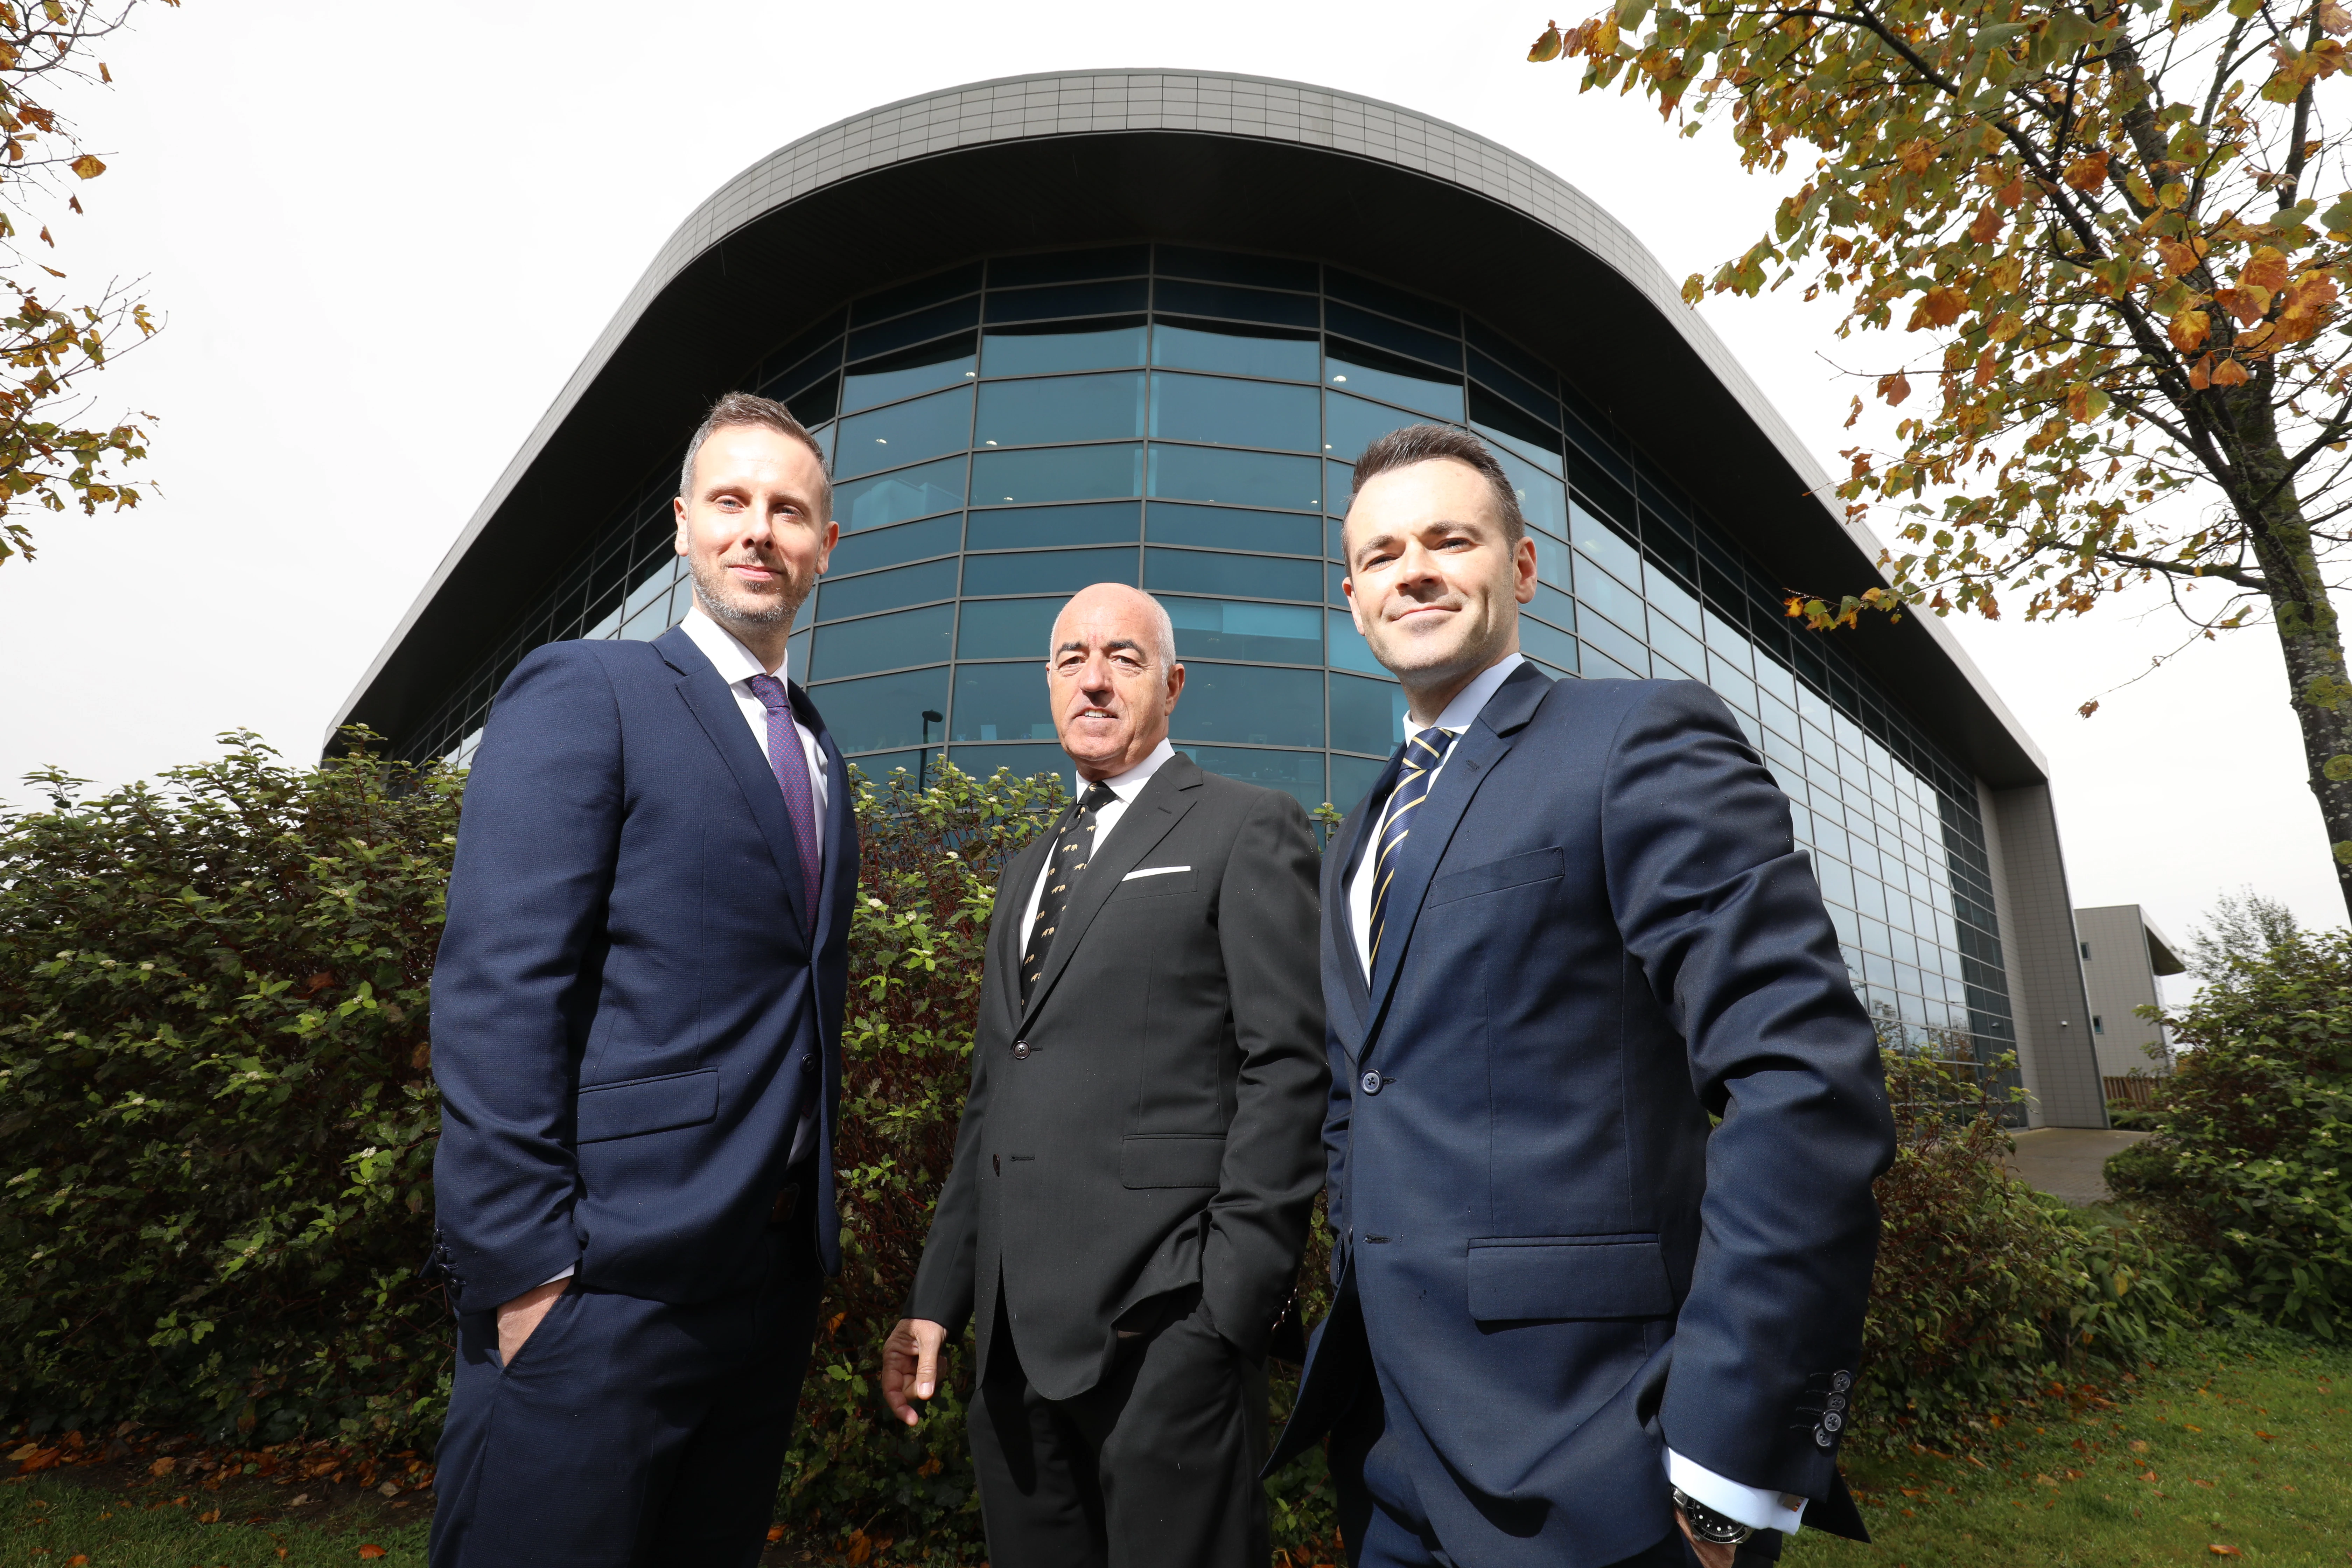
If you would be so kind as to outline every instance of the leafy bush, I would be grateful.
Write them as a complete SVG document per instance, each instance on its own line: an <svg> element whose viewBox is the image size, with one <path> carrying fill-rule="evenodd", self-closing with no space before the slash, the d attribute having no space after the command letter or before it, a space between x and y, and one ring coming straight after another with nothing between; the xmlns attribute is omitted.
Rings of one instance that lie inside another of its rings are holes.
<svg viewBox="0 0 2352 1568"><path fill-rule="evenodd" d="M2157 1133L2107 1162L2110 1188L2161 1205L2219 1255L2210 1287L2279 1323L2334 1338L2352 1303L2352 931L2292 934L2258 954L2242 951L2225 956L2192 1005L2168 1021L2185 1049L2142 1123Z"/></svg>

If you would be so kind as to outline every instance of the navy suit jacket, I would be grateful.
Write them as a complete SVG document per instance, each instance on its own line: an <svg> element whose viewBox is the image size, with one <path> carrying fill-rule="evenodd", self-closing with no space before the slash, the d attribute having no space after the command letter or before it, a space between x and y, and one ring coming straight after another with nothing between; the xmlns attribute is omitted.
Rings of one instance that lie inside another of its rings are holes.
<svg viewBox="0 0 2352 1568"><path fill-rule="evenodd" d="M721 676L680 629L652 641L569 641L541 647L525 658L499 691L467 782L433 993L433 1065L444 1104L436 1164L436 1263L460 1312L490 1310L572 1266L582 1285L677 1303L709 1300L748 1281L803 1110L814 1096L822 1120L815 1198L816 1237L828 1272L840 1263L830 1143L840 1091L839 1043L858 853L854 803L841 756L803 690L790 689L796 715L822 742L828 793L821 893L810 909L782 791Z"/></svg>
<svg viewBox="0 0 2352 1568"><path fill-rule="evenodd" d="M1872 1024L1856 998L1784 798L1716 695L1696 682L1552 680L1522 665L1458 740L1400 852L1381 952L1368 987L1348 919L1347 884L1398 773L1396 762L1335 838L1326 859L1324 973L1333 1087L1325 1135L1339 1304L1318 1334L1278 1464L1330 1425L1376 1365L1386 1401L1386 1435L1367 1470L1402 1469L1447 1550L1464 1563L1590 1566L1640 1552L1672 1530L1663 1446L1738 1482L1812 1498L1808 1525L1860 1530L1833 1464L1880 1227L1871 1184L1892 1159L1893 1135Z"/></svg>

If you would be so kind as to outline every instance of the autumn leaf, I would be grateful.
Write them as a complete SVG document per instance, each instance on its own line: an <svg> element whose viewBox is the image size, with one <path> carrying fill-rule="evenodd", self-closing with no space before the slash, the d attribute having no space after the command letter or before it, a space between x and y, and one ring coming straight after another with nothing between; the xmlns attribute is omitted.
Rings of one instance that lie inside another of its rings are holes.
<svg viewBox="0 0 2352 1568"><path fill-rule="evenodd" d="M2208 1545L2208 1552L2216 1556L2234 1558L2243 1555L2237 1546L2219 1543L2213 1543Z"/></svg>
<svg viewBox="0 0 2352 1568"><path fill-rule="evenodd" d="M386 1550L380 1545L369 1543L359 1546L358 1557L363 1561L382 1558L387 1554Z"/></svg>
<svg viewBox="0 0 2352 1568"><path fill-rule="evenodd" d="M160 1478L172 1475L176 1468L177 1460L170 1456L156 1459L150 1467L150 1475Z"/></svg>
<svg viewBox="0 0 2352 1568"><path fill-rule="evenodd" d="M780 1542L785 1537L786 1528L783 1524L774 1524L770 1527L766 1536L767 1541L772 1544Z"/></svg>
<svg viewBox="0 0 2352 1568"><path fill-rule="evenodd" d="M2080 717L2088 720L2099 710L2101 704L2098 700L2092 700L2082 704L2077 710Z"/></svg>
<svg viewBox="0 0 2352 1568"><path fill-rule="evenodd" d="M2175 276L2183 275L2194 269L2200 259L2200 252L2189 244L2177 241L2159 239L2155 247L2167 271Z"/></svg>
<svg viewBox="0 0 2352 1568"><path fill-rule="evenodd" d="M2168 332L2173 344L2184 353L2192 353L2206 342L2210 336L2210 320L2207 312L2200 310L2184 310L2173 317L2168 324Z"/></svg>
<svg viewBox="0 0 2352 1568"><path fill-rule="evenodd" d="M1561 52L1563 42L1557 22L1550 22L1530 48L1527 57L1528 61L1536 63L1549 62L1559 58Z"/></svg>
<svg viewBox="0 0 2352 1568"><path fill-rule="evenodd" d="M96 178L106 171L107 165L94 154L84 153L73 161L69 167L75 174L85 181Z"/></svg>
<svg viewBox="0 0 2352 1568"><path fill-rule="evenodd" d="M2110 156L2103 151L2086 154L2070 163L2063 171L2063 178L2065 184L2080 191L2092 191L2106 182Z"/></svg>
<svg viewBox="0 0 2352 1568"><path fill-rule="evenodd" d="M1924 174L1933 162L1935 151L1934 143L1925 139L1915 139L1900 145L1896 150L1899 164L1906 173Z"/></svg>
<svg viewBox="0 0 2352 1568"><path fill-rule="evenodd" d="M2244 384L2251 379L2250 374L2240 361L2233 357L2222 359L2212 371L2211 379L2213 384L2221 387L2233 387Z"/></svg>
<svg viewBox="0 0 2352 1568"><path fill-rule="evenodd" d="M1958 291L1947 286L1938 285L1928 289L1916 308L1906 330L1915 331L1929 326L1939 327L1948 326L1957 320L1966 308L1966 297Z"/></svg>
<svg viewBox="0 0 2352 1568"><path fill-rule="evenodd" d="M1908 396L1911 389L1906 375L1899 370L1879 379L1876 389L1879 395L1890 406L1898 405Z"/></svg>
<svg viewBox="0 0 2352 1568"><path fill-rule="evenodd" d="M1999 239L2003 222L1997 208L1989 205L1979 210L1969 227L1969 236L1979 244L1990 245Z"/></svg>
<svg viewBox="0 0 2352 1568"><path fill-rule="evenodd" d="M2255 249L2245 267L2240 271L2238 281L2240 288L2258 288L2273 293L2286 285L2289 274L2285 257L2273 247L2264 246Z"/></svg>

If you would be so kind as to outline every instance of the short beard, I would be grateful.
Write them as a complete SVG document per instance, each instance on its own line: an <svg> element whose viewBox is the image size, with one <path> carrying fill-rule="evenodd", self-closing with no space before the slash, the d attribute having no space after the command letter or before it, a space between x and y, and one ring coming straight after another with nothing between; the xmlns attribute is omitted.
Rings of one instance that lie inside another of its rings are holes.
<svg viewBox="0 0 2352 1568"><path fill-rule="evenodd" d="M690 557L689 565L698 600L713 620L726 626L752 628L791 624L805 597L805 594L747 602L719 563Z"/></svg>

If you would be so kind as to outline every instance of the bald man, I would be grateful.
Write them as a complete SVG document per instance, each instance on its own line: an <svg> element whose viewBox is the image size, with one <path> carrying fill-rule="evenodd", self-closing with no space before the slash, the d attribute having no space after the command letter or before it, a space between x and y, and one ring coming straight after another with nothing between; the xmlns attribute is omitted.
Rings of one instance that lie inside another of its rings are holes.
<svg viewBox="0 0 2352 1568"><path fill-rule="evenodd" d="M1304 810L1290 795L1206 773L1167 741L1185 679L1166 611L1134 587L1100 584L1077 595L1056 618L1045 674L1061 744L1076 765L1078 799L1004 869L992 924L969 1100L907 1314L887 1342L881 1377L888 1405L909 1426L938 1386L940 1348L976 1314L980 1379L968 1417L991 1560L1003 1568L1255 1568L1270 1560L1266 1507L1256 1472L1265 1455L1268 1336L1291 1297L1320 1175L1319 1136L1328 1084L1318 952L1318 852Z"/></svg>

